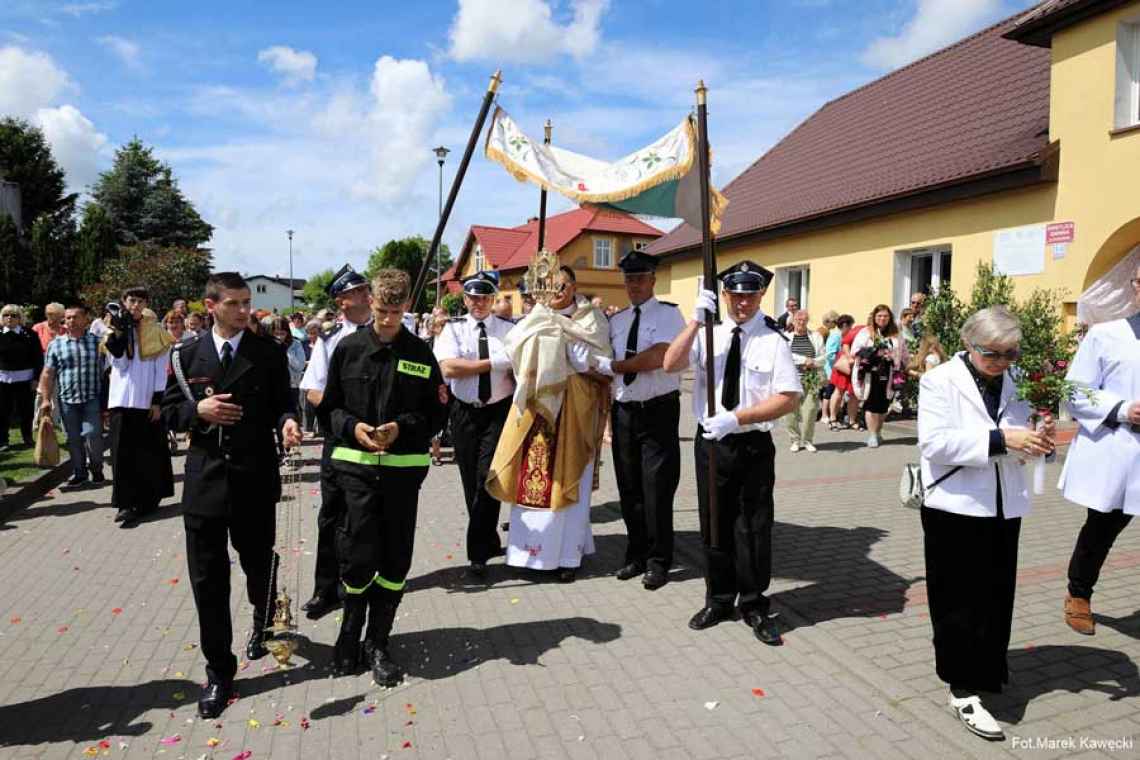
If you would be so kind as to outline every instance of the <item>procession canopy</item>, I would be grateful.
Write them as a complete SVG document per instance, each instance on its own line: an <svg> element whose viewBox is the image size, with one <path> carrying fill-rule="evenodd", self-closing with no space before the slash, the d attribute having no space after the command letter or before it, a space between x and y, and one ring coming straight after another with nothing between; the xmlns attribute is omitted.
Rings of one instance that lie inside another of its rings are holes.
<svg viewBox="0 0 1140 760"><path fill-rule="evenodd" d="M702 229L697 130L693 118L687 115L676 127L654 142L614 162L603 161L530 139L502 108L496 108L485 146L486 157L502 165L518 181L529 181L547 190L557 192L579 203L610 207L631 213L682 219L697 229ZM713 234L718 233L728 200L718 191L709 186L710 223Z"/></svg>

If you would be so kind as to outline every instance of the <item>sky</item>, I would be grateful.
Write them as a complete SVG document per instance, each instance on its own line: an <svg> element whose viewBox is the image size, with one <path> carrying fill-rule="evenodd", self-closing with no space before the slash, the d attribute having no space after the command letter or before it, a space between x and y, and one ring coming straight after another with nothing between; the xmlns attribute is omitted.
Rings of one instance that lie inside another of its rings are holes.
<svg viewBox="0 0 1140 760"><path fill-rule="evenodd" d="M449 190L491 73L504 71L498 102L529 134L541 136L543 120L552 119L554 143L602 160L615 160L666 133L692 108L697 79L707 83L714 184L723 186L824 103L1034 4L1031 0L781 0L433 0L414 2L339 0L335 4L127 0L3 0L0 4L0 116L23 117L43 129L74 191L83 192L109 167L116 147L137 135L172 166L183 190L214 229L215 267L251 274L288 275L288 229L293 229L293 275L301 277L348 262L362 270L372 249L396 237L433 234L438 216L439 170L432 148L442 145L452 150L443 167L444 194ZM479 143L443 237L458 252L471 224L515 226L538 214L538 189L518 182L484 157ZM550 213L568 210L572 203L555 196ZM649 220L667 231L677 220Z"/></svg>

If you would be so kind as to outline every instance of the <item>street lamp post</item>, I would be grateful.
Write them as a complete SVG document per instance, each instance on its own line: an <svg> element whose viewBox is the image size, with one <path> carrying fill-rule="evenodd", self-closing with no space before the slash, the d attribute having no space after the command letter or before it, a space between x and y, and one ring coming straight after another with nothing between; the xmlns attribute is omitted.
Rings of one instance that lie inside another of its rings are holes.
<svg viewBox="0 0 1140 760"><path fill-rule="evenodd" d="M445 159L450 150L442 145L433 150L438 162L439 170L439 191L438 196L439 200L438 211L438 215L442 218L442 209L443 205L442 194L442 170ZM437 278L436 297L436 306L440 306L442 291L442 279L441 256L442 244L437 248L436 263Z"/></svg>
<svg viewBox="0 0 1140 760"><path fill-rule="evenodd" d="M292 243L294 232L294 230L290 229L286 231L289 242L289 281L290 303L290 314L291 316L294 309L294 291L293 268L293 260Z"/></svg>

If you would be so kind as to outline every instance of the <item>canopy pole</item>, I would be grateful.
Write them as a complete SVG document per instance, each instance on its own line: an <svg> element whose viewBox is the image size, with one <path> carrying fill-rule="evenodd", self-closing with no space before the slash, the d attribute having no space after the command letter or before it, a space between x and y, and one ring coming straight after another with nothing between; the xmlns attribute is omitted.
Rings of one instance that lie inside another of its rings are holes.
<svg viewBox="0 0 1140 760"><path fill-rule="evenodd" d="M446 203L441 212L431 244L424 258L412 289L411 308L415 310L425 286L428 272L441 243L442 236L482 129L491 104L502 80L501 70L497 70L492 76L475 123L473 127L462 159L452 183ZM437 272L437 288L442 287L442 272Z"/></svg>
<svg viewBox="0 0 1140 760"><path fill-rule="evenodd" d="M696 89L698 140L698 169L700 173L701 212L702 228L703 288L717 293L717 270L711 229L709 183L710 166L707 127L707 89L703 80L699 80ZM704 324L705 358L705 378L707 417L716 415L716 390L713 345L714 321L718 315L709 314ZM709 543L713 549L719 548L719 513L716 495L716 448L711 443L707 448L708 485Z"/></svg>
<svg viewBox="0 0 1140 760"><path fill-rule="evenodd" d="M537 250L542 251L545 241L545 231L547 211L547 191L544 186L540 191L540 204L538 226ZM547 119L544 126L544 145L551 145L552 123L550 119Z"/></svg>

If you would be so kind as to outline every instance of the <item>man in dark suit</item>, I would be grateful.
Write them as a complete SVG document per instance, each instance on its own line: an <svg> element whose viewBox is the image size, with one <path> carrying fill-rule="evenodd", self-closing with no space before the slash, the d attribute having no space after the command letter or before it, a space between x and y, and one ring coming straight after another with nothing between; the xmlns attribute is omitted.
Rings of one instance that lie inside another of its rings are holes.
<svg viewBox="0 0 1140 760"><path fill-rule="evenodd" d="M275 507L282 494L275 434L278 429L287 448L299 445L301 437L285 354L274 341L248 331L251 294L245 280L234 271L212 274L206 285L205 303L215 322L211 331L181 343L172 350L172 373L163 395L162 412L169 429L190 432L182 502L187 541L188 572L199 618L201 647L206 660L208 683L197 704L201 718L217 718L232 695L237 662L231 650L233 634L230 612L230 566L226 540L232 543L247 579L247 594L253 609L252 631L245 652L250 661L266 656L265 643L275 591Z"/></svg>

